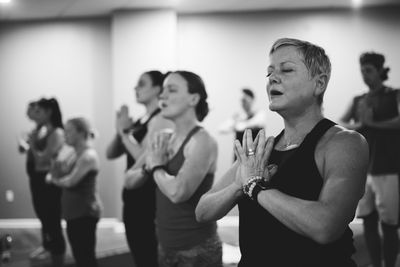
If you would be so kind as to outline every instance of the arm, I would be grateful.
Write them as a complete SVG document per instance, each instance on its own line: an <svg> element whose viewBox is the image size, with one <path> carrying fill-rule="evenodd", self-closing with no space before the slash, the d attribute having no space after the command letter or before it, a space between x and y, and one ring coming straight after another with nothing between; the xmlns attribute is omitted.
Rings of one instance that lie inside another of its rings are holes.
<svg viewBox="0 0 400 267"><path fill-rule="evenodd" d="M144 150L143 146L139 143L137 141L130 133L125 134L124 132L122 135L121 133L121 139L124 150L128 152L134 159L136 159L140 157Z"/></svg>
<svg viewBox="0 0 400 267"><path fill-rule="evenodd" d="M106 151L106 155L107 159L114 159L119 157L124 154L125 150L125 147L123 146L121 138L119 134L117 132L109 145L107 147Z"/></svg>
<svg viewBox="0 0 400 267"><path fill-rule="evenodd" d="M362 125L361 122L357 121L356 122L354 111L354 99L350 105L349 105L347 109L343 115L339 120L340 125L341 125L346 128L351 130L355 130L359 129Z"/></svg>
<svg viewBox="0 0 400 267"><path fill-rule="evenodd" d="M148 133L144 138L143 142L145 149L138 158L134 165L125 173L125 178L124 187L130 189L137 188L141 186L149 177L143 170L142 166L146 164L147 153L147 149L149 145L149 140L153 139L156 133L163 131L164 132L168 132L172 131L173 125L171 121L167 120L160 116L155 116L149 123Z"/></svg>
<svg viewBox="0 0 400 267"><path fill-rule="evenodd" d="M242 188L240 184L235 183L236 178L236 174L238 167L238 162L235 162L231 167L208 192L203 195L200 199L195 210L196 216L197 221L202 222L210 221L214 221L219 219L223 217L236 205L238 200L243 194Z"/></svg>
<svg viewBox="0 0 400 267"><path fill-rule="evenodd" d="M338 239L353 218L357 204L364 192L365 183L368 160L368 147L365 139L355 132L342 131L338 133L324 145L323 160L317 164L324 179L324 184L318 201L310 201L297 198L287 195L277 190L273 189L261 191L257 197L258 202L275 217L285 225L294 231L300 234L310 238L319 243L326 244Z"/></svg>
<svg viewBox="0 0 400 267"><path fill-rule="evenodd" d="M34 157L37 162L50 162L59 151L63 145L64 143L64 132L62 129L58 128L53 131L53 132L48 138L47 144L44 150L40 151L36 150L34 146L30 146L32 150Z"/></svg>
<svg viewBox="0 0 400 267"><path fill-rule="evenodd" d="M179 203L188 200L195 192L203 180L207 173L215 167L214 165L217 157L217 143L203 130L199 130L193 137L185 146L184 153L185 160L179 172L176 176L170 175L163 170L160 169L154 172L154 179L160 190L174 203Z"/></svg>
<svg viewBox="0 0 400 267"><path fill-rule="evenodd" d="M148 127L148 132L140 144L135 140L131 134L122 134L122 142L125 148L132 157L136 159L140 158L144 152L149 141L147 140L151 140L156 132L158 132L162 130L171 129L173 128L173 124L171 121L164 119L159 113L149 122Z"/></svg>
<svg viewBox="0 0 400 267"><path fill-rule="evenodd" d="M382 121L373 121L372 118L372 114L369 115L371 116L367 116L365 123L369 126L371 127L383 129L400 129L400 94L398 90L397 93L397 105L398 115L395 117L394 118Z"/></svg>
<svg viewBox="0 0 400 267"><path fill-rule="evenodd" d="M146 162L146 156L148 156L144 153L135 163L131 168L126 171L124 178L125 178L124 183L124 188L128 189L132 189L140 187L146 180L147 179L151 178L145 173L142 167Z"/></svg>
<svg viewBox="0 0 400 267"><path fill-rule="evenodd" d="M74 186L80 182L85 176L89 171L99 169L99 161L96 153L92 148L80 156L70 174L68 174L59 178L51 177L51 181L56 185L60 187L70 188Z"/></svg>

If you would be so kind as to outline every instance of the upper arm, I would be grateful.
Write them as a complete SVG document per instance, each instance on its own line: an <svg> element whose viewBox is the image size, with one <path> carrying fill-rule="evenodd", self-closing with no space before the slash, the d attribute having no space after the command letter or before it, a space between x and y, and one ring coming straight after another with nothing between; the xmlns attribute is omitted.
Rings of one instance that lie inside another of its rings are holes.
<svg viewBox="0 0 400 267"><path fill-rule="evenodd" d="M64 143L65 138L64 136L64 132L61 128L57 128L52 132L48 138L46 146L44 150L40 153L40 157L50 159L56 156L62 147Z"/></svg>
<svg viewBox="0 0 400 267"><path fill-rule="evenodd" d="M180 187L178 190L181 201L184 201L190 198L200 185L207 174L215 172L218 149L215 140L208 135L205 131L200 130L187 144L184 149L184 155L185 159L181 168L176 177L179 181Z"/></svg>
<svg viewBox="0 0 400 267"><path fill-rule="evenodd" d="M114 159L119 157L125 153L126 151L124 146L118 133L117 133L107 147L106 151L106 155L107 159Z"/></svg>
<svg viewBox="0 0 400 267"><path fill-rule="evenodd" d="M67 177L68 181L67 186L70 187L75 185L81 181L89 171L93 170L97 170L99 167L99 160L97 155L95 151L93 150L89 150L80 156L71 172Z"/></svg>
<svg viewBox="0 0 400 267"><path fill-rule="evenodd" d="M351 121L355 117L354 112L354 101L352 101L348 106L344 113L340 119L341 122L347 123Z"/></svg>
<svg viewBox="0 0 400 267"><path fill-rule="evenodd" d="M340 131L333 136L327 143L322 168L322 175L324 179L324 184L320 196L319 201L329 209L331 209L332 219L332 223L337 225L337 227L343 227L349 223L353 218L356 207L359 200L363 196L367 170L369 153L368 152L368 146L364 138L359 134L353 131Z"/></svg>

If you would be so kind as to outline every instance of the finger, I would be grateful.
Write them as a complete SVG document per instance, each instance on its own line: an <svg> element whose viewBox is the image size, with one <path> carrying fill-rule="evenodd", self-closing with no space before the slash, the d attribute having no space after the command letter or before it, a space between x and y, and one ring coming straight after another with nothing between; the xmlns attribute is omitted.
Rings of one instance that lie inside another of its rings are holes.
<svg viewBox="0 0 400 267"><path fill-rule="evenodd" d="M267 167L269 174L269 178L270 178L274 175L275 175L278 170L278 166L275 164L271 164Z"/></svg>
<svg viewBox="0 0 400 267"><path fill-rule="evenodd" d="M234 153L238 162L239 162L240 165L241 162L241 158L237 149L236 146L235 141L234 143Z"/></svg>
<svg viewBox="0 0 400 267"><path fill-rule="evenodd" d="M242 146L243 150L247 152L248 149L246 139L247 141L247 129L245 129L242 139Z"/></svg>
<svg viewBox="0 0 400 267"><path fill-rule="evenodd" d="M265 133L263 129L259 131L256 138L258 140L256 148L257 157L260 158L262 158L264 153L266 139L265 141Z"/></svg>
<svg viewBox="0 0 400 267"><path fill-rule="evenodd" d="M253 147L256 148L257 148L259 140L260 131L259 131L254 141L253 142Z"/></svg>
<svg viewBox="0 0 400 267"><path fill-rule="evenodd" d="M268 138L265 145L263 159L264 164L268 164L269 158L274 146L274 137L268 137Z"/></svg>
<svg viewBox="0 0 400 267"><path fill-rule="evenodd" d="M253 150L254 152L255 147L254 149L253 144L252 131L250 129L246 129L246 138L247 146L247 150L244 151Z"/></svg>
<svg viewBox="0 0 400 267"><path fill-rule="evenodd" d="M243 162L243 160L245 160L247 158L245 150L243 149L239 141L237 140L234 141L234 146L237 158L239 159L239 162Z"/></svg>

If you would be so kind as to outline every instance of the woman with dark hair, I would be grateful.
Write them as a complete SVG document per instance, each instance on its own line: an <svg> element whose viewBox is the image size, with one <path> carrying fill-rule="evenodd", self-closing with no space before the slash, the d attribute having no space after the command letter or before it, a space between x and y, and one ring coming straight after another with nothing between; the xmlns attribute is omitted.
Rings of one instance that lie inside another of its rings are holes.
<svg viewBox="0 0 400 267"><path fill-rule="evenodd" d="M65 241L62 233L61 220L61 190L55 186L46 183L45 178L51 167L51 162L58 154L64 143L64 133L61 112L57 100L53 98L49 99L42 98L35 103L34 111L34 116L32 117L38 126L36 131L33 131L29 138L29 146L27 166L34 209L42 225L42 230L43 246L38 249L31 254L31 258L36 259L44 258L46 253L50 251L53 261L53 266L62 266L65 250Z"/></svg>
<svg viewBox="0 0 400 267"><path fill-rule="evenodd" d="M134 122L129 116L129 112L127 106L122 106L120 110L117 114L116 122L117 134L107 148L107 159L114 159L123 155L127 155L127 170L135 165L143 165L143 160L138 160L143 153L148 139L152 137L155 132L162 129L173 127L172 123L165 119L160 114L160 109L158 105L159 97L162 91L162 84L165 76L159 71L154 70L143 73L140 77L135 87L136 101L146 107L146 114L142 117ZM155 215L155 185L154 181L150 180L134 188L131 185L130 179L126 179L124 183L123 196L123 219L125 226L125 233L130 250L137 267L157 267L157 241L155 231L154 219ZM147 206L143 210L143 202Z"/></svg>
<svg viewBox="0 0 400 267"><path fill-rule="evenodd" d="M62 188L62 210L63 216L67 223L67 235L77 267L96 267L97 263L95 254L96 236L96 228L100 217L101 209L101 204L97 190L97 182L96 178L99 170L99 159L97 153L92 147L90 141L95 136L87 119L83 118L74 118L67 121L65 131L66 143L74 149L75 153L70 157L62 161L54 163L52 171L48 179L57 186Z"/></svg>
<svg viewBox="0 0 400 267"><path fill-rule="evenodd" d="M195 208L201 196L210 189L213 183L217 160L217 145L215 139L199 124L208 114L207 94L203 81L198 75L187 71L177 71L169 74L164 83L164 90L160 97L161 115L175 123L175 129L173 133L159 132L152 141L146 152L147 156L146 167L142 168L131 169L127 173L135 184L143 183L143 180L154 180L157 185L156 194L156 225L158 241L159 265L163 267L174 266L222 266L222 246L218 235L216 222L198 223L195 217Z"/></svg>

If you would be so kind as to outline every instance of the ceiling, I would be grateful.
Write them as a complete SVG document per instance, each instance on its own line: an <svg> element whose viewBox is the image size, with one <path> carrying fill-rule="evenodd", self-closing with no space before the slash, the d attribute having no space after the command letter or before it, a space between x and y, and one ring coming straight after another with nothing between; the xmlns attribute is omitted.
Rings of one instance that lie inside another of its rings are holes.
<svg viewBox="0 0 400 267"><path fill-rule="evenodd" d="M117 10L126 9L151 9L170 8L175 10L179 13L229 12L238 11L252 11L278 9L301 9L324 8L352 8L355 2L361 2L362 6L400 5L400 0L297 0L11 0L11 3L0 3L0 20L21 20L44 19L55 19L73 17L106 16Z"/></svg>

